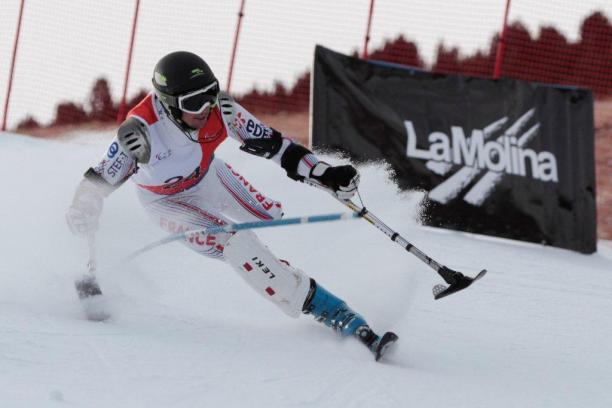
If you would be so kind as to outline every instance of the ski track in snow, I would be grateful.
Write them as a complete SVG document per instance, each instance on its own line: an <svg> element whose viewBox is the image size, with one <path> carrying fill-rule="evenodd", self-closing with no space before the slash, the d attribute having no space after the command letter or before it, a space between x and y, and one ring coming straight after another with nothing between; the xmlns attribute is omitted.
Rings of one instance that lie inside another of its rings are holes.
<svg viewBox="0 0 612 408"><path fill-rule="evenodd" d="M487 267L488 276L465 291L435 302L430 288L440 280L435 273L367 223L358 221L275 228L256 232L277 255L291 261L350 304L378 331L393 330L401 337L396 351L380 364L355 339L341 339L308 316L290 319L257 295L225 264L202 257L175 243L157 249L128 264L116 267L116 261L139 247L165 235L148 221L129 182L106 200L99 233L99 281L108 298L112 319L103 323L85 321L73 287L73 279L86 269L87 244L69 234L63 216L83 171L101 157L112 134L85 134L71 140L49 141L0 133L0 169L5 184L0 207L3 221L0 296L0 406L5 407L399 407L612 407L612 354L609 349L612 327L612 242L599 242L599 253L587 256L560 249L419 226L415 221L420 194L399 194L380 166L362 167L362 196L371 211L438 262L472 275ZM292 181L271 162L244 154L233 141L226 141L217 155L230 163L260 190L283 202L287 217L343 211L339 204L324 193Z"/></svg>

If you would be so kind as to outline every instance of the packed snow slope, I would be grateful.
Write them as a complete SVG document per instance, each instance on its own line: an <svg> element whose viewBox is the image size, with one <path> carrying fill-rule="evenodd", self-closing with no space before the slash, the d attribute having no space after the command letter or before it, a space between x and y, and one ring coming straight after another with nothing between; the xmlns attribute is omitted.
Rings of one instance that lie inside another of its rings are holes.
<svg viewBox="0 0 612 408"><path fill-rule="evenodd" d="M85 321L72 282L87 267L87 244L68 232L63 216L82 173L103 155L112 134L90 134L64 141L47 141L0 133L0 171L4 185L0 202L2 224L0 270L0 407L443 407L612 407L612 243L599 241L599 253L587 256L565 250L424 227L415 222L420 194L400 194L388 180L383 167L362 167L362 197L371 211L440 263L472 275L484 267L489 275L467 290L435 302L430 287L442 281L431 269L393 243L366 222L359 220L259 230L258 234L278 256L291 261L348 302L378 331L393 330L401 337L394 354L379 364L355 339L341 339L307 315L291 320L253 291L224 263L202 257L175 243L163 246L129 263L117 263L134 250L165 235L141 211L131 182L106 199L98 240L100 264L99 278L113 317L104 323ZM323 192L292 181L274 163L242 153L235 142L228 140L217 153L269 196L283 200L287 217L345 211L343 207Z"/></svg>

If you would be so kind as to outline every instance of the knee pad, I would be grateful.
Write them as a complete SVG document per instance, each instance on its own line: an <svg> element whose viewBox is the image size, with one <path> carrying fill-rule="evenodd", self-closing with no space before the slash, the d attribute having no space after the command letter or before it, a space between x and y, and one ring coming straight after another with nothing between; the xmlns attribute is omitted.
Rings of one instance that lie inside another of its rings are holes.
<svg viewBox="0 0 612 408"><path fill-rule="evenodd" d="M252 231L244 230L236 233L226 242L223 253L226 260L250 286L265 298L277 305L284 313L295 318L300 315L310 288L310 278L300 270L284 263L274 256L266 246L262 243Z"/></svg>

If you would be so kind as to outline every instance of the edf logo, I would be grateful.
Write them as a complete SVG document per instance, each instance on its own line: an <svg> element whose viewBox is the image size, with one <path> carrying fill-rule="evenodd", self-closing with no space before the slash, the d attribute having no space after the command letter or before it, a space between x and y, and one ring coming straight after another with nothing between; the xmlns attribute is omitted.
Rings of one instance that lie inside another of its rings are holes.
<svg viewBox="0 0 612 408"><path fill-rule="evenodd" d="M253 137L258 138L268 138L271 132L270 132L268 128L263 126L260 124L254 122L253 120L249 119L247 123L247 127L246 128L247 132L251 134Z"/></svg>
<svg viewBox="0 0 612 408"><path fill-rule="evenodd" d="M108 158L113 158L117 153L119 149L118 143L117 142L113 142L110 147L107 154Z"/></svg>

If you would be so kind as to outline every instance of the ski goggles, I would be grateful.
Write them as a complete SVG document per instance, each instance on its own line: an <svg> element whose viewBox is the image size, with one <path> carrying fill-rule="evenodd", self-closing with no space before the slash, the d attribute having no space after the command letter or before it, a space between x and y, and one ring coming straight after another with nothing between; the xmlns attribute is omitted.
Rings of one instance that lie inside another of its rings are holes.
<svg viewBox="0 0 612 408"><path fill-rule="evenodd" d="M217 81L205 87L182 95L176 96L169 95L160 92L161 99L169 105L169 106L177 108L184 112L197 115L202 113L208 108L213 108L217 103L217 98L219 90Z"/></svg>

